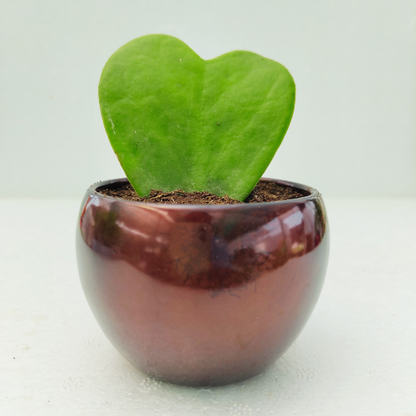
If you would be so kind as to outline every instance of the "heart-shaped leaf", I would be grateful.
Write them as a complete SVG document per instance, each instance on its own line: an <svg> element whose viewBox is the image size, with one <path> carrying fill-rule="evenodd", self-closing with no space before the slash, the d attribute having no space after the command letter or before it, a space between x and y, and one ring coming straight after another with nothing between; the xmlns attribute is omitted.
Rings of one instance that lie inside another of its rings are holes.
<svg viewBox="0 0 416 416"><path fill-rule="evenodd" d="M295 84L289 72L281 64L253 53L244 51L233 51L206 62L181 41L168 35L148 35L136 39L123 46L112 55L104 67L99 84L99 97L103 121L111 144L129 180L139 195L147 195L151 189L195 191L207 191L220 196L227 195L242 201L249 194L271 161L287 130L294 110L295 94Z"/></svg>

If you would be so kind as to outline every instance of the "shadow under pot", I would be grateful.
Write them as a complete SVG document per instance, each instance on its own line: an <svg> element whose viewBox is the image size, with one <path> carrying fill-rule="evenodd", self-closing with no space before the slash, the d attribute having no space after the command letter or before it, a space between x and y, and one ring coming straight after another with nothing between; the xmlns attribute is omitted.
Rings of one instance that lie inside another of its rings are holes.
<svg viewBox="0 0 416 416"><path fill-rule="evenodd" d="M301 331L310 315L322 288L328 260L329 236L326 211L321 196L315 189L291 182L263 179L294 188L306 196L286 201L235 205L169 205L134 202L105 196L99 192L99 187L128 182L123 179L97 183L89 188L82 203L77 228L77 254L79 273L85 294L93 313L105 334L115 347L133 366L152 377L177 384L200 386L222 385L247 379L262 372L284 353Z"/></svg>

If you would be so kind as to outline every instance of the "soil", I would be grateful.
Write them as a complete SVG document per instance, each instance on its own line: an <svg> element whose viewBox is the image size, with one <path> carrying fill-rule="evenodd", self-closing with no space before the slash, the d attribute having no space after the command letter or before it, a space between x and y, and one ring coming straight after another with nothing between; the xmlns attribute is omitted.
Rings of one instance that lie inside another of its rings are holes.
<svg viewBox="0 0 416 416"><path fill-rule="evenodd" d="M144 197L140 197L129 183L119 183L103 186L97 189L98 192L104 195L127 200L149 203L174 204L181 204L204 205L206 204L215 205L253 203L272 202L293 199L307 195L307 193L302 193L292 187L279 185L273 182L259 181L253 190L244 202L238 201L227 196L219 197L213 194L206 192L198 192L188 193L181 190L177 190L170 192L165 192L158 190L152 190L148 196Z"/></svg>

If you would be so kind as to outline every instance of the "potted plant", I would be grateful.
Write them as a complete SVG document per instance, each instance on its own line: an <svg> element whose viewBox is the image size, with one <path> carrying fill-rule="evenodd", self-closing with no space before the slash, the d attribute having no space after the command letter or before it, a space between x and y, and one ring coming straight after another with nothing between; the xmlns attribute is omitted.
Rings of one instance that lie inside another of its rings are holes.
<svg viewBox="0 0 416 416"><path fill-rule="evenodd" d="M81 206L77 230L77 257L82 286L94 315L111 342L136 367L155 378L185 385L218 385L239 381L260 373L287 349L302 329L312 311L322 287L328 259L329 239L326 211L321 195L311 187L286 181L264 179L254 188L273 157L287 130L294 110L295 84L286 68L274 61L249 52L235 51L205 62L179 39L164 35L149 35L131 41L114 53L104 68L99 85L99 97L103 121L112 146L128 178L97 183L88 189ZM291 193L290 199L280 200L275 192ZM198 204L190 205L187 195L196 196ZM253 203L242 203L249 197Z"/></svg>

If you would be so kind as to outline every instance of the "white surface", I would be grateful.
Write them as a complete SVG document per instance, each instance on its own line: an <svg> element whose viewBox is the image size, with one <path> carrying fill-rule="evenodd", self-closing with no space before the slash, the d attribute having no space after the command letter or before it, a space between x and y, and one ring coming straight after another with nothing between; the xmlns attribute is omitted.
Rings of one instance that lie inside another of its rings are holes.
<svg viewBox="0 0 416 416"><path fill-rule="evenodd" d="M174 386L152 381L131 367L114 349L101 332L88 307L78 280L74 250L74 233L79 201L69 200L0 200L0 277L0 415L139 416L217 416L269 415L342 416L360 415L371 416L416 416L416 261L416 200L327 200L331 231L331 257L325 286L315 311L303 332L296 342L270 371L244 383L219 388L197 389Z"/></svg>
<svg viewBox="0 0 416 416"><path fill-rule="evenodd" d="M87 184L100 180L124 176L110 147L100 117L97 93L98 80L105 62L114 51L129 40L148 33L165 33L179 37L205 59L236 49L250 50L281 62L292 72L297 86L297 105L289 132L265 176L283 178L313 185L326 195L357 196L416 196L416 34L416 0L276 0L137 0L133 1L95 0L0 0L0 180L1 196L20 196L24 185L26 196L72 196L81 198Z"/></svg>

